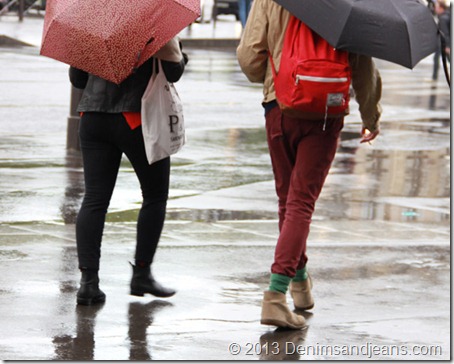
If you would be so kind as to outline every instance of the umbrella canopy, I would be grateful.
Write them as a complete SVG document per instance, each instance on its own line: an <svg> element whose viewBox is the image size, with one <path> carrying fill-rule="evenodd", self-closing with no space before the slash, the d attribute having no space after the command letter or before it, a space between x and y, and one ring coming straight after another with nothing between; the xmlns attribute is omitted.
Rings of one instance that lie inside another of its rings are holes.
<svg viewBox="0 0 454 364"><path fill-rule="evenodd" d="M63 62L118 84L131 74L134 68L141 65L165 44L200 15L200 0L142 0L138 1L118 0L47 0L41 49L40 54Z"/></svg>
<svg viewBox="0 0 454 364"><path fill-rule="evenodd" d="M382 59L408 67L412 68L422 59L435 51L438 43L438 31L437 26L429 9L418 0L274 0L303 22L335 48Z"/></svg>

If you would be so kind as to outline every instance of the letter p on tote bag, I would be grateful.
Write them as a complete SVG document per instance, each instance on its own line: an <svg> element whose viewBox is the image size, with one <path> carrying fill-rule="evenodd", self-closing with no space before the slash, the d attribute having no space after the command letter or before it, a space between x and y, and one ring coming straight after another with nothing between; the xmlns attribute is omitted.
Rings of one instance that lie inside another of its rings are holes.
<svg viewBox="0 0 454 364"><path fill-rule="evenodd" d="M179 151L185 143L185 131L182 104L179 96L173 84L167 81L161 65L161 61L158 61L157 72L153 72L153 74L142 97L141 105L142 130L147 158L150 164L165 158Z"/></svg>

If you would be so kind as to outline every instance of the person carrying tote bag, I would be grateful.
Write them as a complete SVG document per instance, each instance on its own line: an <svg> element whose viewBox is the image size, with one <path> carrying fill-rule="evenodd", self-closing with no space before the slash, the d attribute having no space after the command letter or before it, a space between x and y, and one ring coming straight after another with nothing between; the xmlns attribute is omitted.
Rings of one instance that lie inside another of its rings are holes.
<svg viewBox="0 0 454 364"><path fill-rule="evenodd" d="M155 280L151 272L151 267L164 223L169 186L170 158L166 157L150 165L146 156L141 124L141 99L153 72L153 64L156 58L160 58L162 62L162 71L168 82L177 82L182 75L188 59L182 52L180 43L175 37L151 58L138 68L126 79L118 85L70 66L69 73L70 81L74 87L84 90L77 109L81 114L79 133L83 161L85 184L85 193L76 223L76 237L79 267L81 271L80 287L77 293L77 304L90 305L105 302L106 296L99 287L99 276L101 244L106 215L115 184L123 153L129 159L139 180L143 201L138 217L135 258L130 286L131 294L141 296L147 293L160 297L168 297L174 294L175 290L164 287Z"/></svg>

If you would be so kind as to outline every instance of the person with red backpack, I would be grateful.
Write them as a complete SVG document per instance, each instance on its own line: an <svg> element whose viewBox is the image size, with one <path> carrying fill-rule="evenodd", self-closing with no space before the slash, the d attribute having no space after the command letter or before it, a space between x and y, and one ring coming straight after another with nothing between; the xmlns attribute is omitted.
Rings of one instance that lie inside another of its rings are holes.
<svg viewBox="0 0 454 364"><path fill-rule="evenodd" d="M285 296L289 289L296 309L305 310L313 308L312 281L307 269L306 243L315 206L335 155L345 116L349 113L350 84L354 91L362 121L360 143L369 142L376 138L379 133L381 78L370 57L335 50L286 10L272 0L254 0L237 52L238 61L243 72L251 82L262 83L264 96L262 104L264 108L268 143L278 199L279 235L272 264L269 289L264 292L261 317L262 324L301 330L306 325L304 317L290 310Z"/></svg>

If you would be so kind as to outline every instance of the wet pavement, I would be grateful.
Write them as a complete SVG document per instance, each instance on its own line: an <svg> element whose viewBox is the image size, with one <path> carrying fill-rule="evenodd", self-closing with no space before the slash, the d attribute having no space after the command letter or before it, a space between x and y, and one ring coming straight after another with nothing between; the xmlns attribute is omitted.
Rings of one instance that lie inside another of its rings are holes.
<svg viewBox="0 0 454 364"><path fill-rule="evenodd" d="M105 230L101 268L101 286L108 298L101 307L76 307L75 298L79 280L73 225L83 191L83 173L79 154L66 151L66 133L70 94L66 65L38 55L42 18L30 17L21 22L5 17L0 19L0 34L29 43L31 47L0 46L0 261L0 358L4 360L188 360L397 359L407 360L450 359L450 92L441 72L438 82L431 82L432 58L424 59L413 71L377 60L384 81L382 133L372 145L359 145L360 121L356 103L352 101L352 114L347 118L339 150L316 209L308 245L309 265L314 281L315 309L305 315L309 326L302 331L280 331L259 324L261 296L266 288L277 234L276 199L264 132L260 86L250 84L240 72L233 47L241 30L238 23L227 17L213 24L196 24L181 34L190 59L185 77L176 85L184 104L188 143L172 160L171 189L166 222L153 269L158 279L178 290L178 294L167 300L128 296L128 286L131 273L128 262L134 254L135 222L141 198L134 172L126 160L122 163ZM225 45L223 49L213 47L213 38Z"/></svg>

